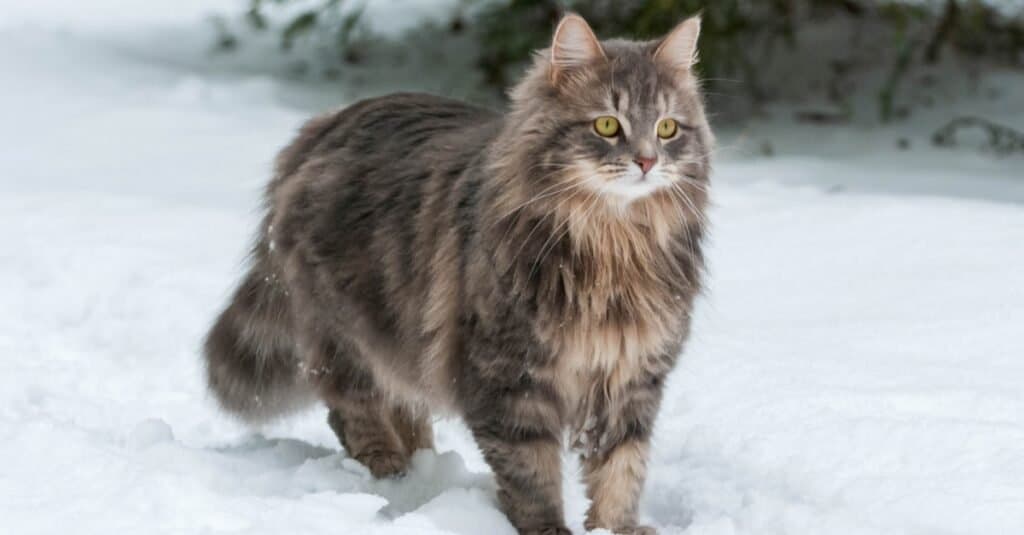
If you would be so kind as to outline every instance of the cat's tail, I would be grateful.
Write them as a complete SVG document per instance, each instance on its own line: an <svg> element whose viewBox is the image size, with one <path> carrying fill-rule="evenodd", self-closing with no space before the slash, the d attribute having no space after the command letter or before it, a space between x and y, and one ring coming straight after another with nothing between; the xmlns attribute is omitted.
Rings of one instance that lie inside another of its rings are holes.
<svg viewBox="0 0 1024 535"><path fill-rule="evenodd" d="M292 329L292 317L287 295L281 282L258 260L237 289L228 306L220 315L206 337L203 353L206 365L208 386L222 408L251 424L262 423L302 408L314 402L316 398L312 387L301 372Z"/></svg>

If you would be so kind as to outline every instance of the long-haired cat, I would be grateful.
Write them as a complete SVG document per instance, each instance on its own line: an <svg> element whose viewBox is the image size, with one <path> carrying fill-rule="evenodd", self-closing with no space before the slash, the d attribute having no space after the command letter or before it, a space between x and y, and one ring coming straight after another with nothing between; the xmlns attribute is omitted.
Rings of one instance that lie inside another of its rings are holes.
<svg viewBox="0 0 1024 535"><path fill-rule="evenodd" d="M712 142L694 69L700 20L687 19L659 42L599 41L582 17L568 14L511 95L510 111L502 114L430 95L398 94L367 100L310 121L280 156L266 195L267 213L253 251L251 269L207 337L205 348L209 385L223 408L253 422L264 421L319 399L329 407L328 422L348 452L379 478L403 473L414 450L433 447L430 417L435 411L463 417L496 476L500 506L521 534L566 534L561 495L560 455L565 442L580 454L590 505L584 526L624 533L653 533L638 524L638 509L652 430L666 376L682 351L702 273L701 248Z"/></svg>

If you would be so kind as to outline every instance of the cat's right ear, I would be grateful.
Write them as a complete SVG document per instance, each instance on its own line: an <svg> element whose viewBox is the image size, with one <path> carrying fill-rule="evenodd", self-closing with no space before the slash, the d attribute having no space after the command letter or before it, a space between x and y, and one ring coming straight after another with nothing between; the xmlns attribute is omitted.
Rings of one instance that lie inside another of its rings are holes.
<svg viewBox="0 0 1024 535"><path fill-rule="evenodd" d="M603 48L593 31L588 24L581 16L570 13L561 20L555 31L550 49L550 75L552 83L557 83L562 76L571 71L593 63L606 58Z"/></svg>
<svg viewBox="0 0 1024 535"><path fill-rule="evenodd" d="M654 54L655 59L661 62L675 72L688 72L697 62L698 41L701 29L701 15L696 15L684 21L675 27L661 42Z"/></svg>

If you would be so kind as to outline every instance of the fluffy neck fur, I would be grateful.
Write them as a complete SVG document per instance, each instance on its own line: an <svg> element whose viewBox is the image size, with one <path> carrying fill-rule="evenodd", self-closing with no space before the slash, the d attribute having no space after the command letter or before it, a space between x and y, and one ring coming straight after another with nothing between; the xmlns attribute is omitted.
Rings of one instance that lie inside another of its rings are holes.
<svg viewBox="0 0 1024 535"><path fill-rule="evenodd" d="M547 51L540 51L524 79L511 91L512 105L504 120L504 127L487 152L487 168L491 174L486 200L490 207L485 211L493 220L485 223L485 227L500 230L493 242L498 266L523 276L514 264L529 264L528 279L544 269L559 269L545 262L559 247L570 246L571 258L576 263L587 264L595 285L622 285L645 277L653 264L673 263L679 247L685 248L695 269L685 275L695 287L702 262L699 243L702 236L708 199L706 185L694 182L663 190L628 203L617 202L585 188L555 181L539 184L523 175L558 175L561 171L559 164L538 158L537 146L543 143L543 133L550 128L544 100L553 98ZM687 170L705 181L710 169L706 154ZM546 238L538 257L529 257L530 244L539 235ZM701 111L698 123L709 145L714 142ZM588 83L584 77L577 83ZM696 78L688 81L696 86Z"/></svg>
<svg viewBox="0 0 1024 535"><path fill-rule="evenodd" d="M544 150L546 137L559 130L550 114L558 90L552 86L546 51L541 51L523 81L512 92L512 108L506 116L503 129L486 153L489 178L484 187L482 232L500 284L536 311L534 332L557 357L553 379L565 394L566 409L575 436L580 434L586 418L595 411L594 400L612 400L641 374L665 371L686 338L693 299L699 292L703 258L700 246L704 230L711 134L700 108L696 120L705 150L685 170L694 178L625 204L564 179L565 167ZM590 85L596 81L582 72L564 83ZM688 73L686 83L697 83Z"/></svg>

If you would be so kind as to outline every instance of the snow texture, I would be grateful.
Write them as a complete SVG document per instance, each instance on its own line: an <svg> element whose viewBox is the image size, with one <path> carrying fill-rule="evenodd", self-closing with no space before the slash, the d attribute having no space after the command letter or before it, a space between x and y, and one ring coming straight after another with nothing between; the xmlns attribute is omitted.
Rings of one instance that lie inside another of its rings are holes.
<svg viewBox="0 0 1024 535"><path fill-rule="evenodd" d="M0 117L0 522L0 533L351 534L514 534L496 505L494 481L463 425L455 421L437 421L438 453L419 452L407 478L376 482L338 446L319 409L253 433L217 412L204 387L197 347L238 276L272 157L311 110L293 105L305 95L292 85L253 74L213 74L193 67L199 59L149 50L157 26L190 28L212 4L234 9L236 2L45 2L0 4ZM691 344L668 385L641 515L664 534L1024 534L1024 166L1020 157L1001 159L966 148L942 152L927 147L927 134L957 107L1024 127L1022 79L1006 74L985 83L1018 88L999 97L951 101L907 126L794 128L783 121L753 123L742 132L724 132L715 179L709 289L699 308ZM567 521L579 534L586 505L574 460L566 457ZM776 157L755 156L763 139L773 142ZM901 136L912 141L911 151L894 148ZM182 43L196 36L180 30Z"/></svg>

